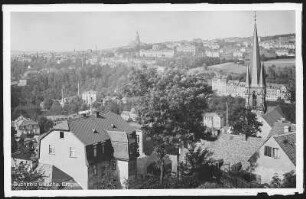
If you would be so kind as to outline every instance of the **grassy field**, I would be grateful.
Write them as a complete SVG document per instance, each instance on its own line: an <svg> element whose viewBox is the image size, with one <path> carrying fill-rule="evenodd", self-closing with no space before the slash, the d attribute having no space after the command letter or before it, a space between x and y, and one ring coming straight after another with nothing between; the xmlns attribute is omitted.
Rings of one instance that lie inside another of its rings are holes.
<svg viewBox="0 0 306 199"><path fill-rule="evenodd" d="M228 62L230 63L225 63L211 66L207 67L211 70L216 71L223 71L224 73L228 73L228 74L230 73L241 74L246 72L246 66L237 64L232 62Z"/></svg>
<svg viewBox="0 0 306 199"><path fill-rule="evenodd" d="M274 60L269 60L265 62L264 61L264 65L267 67L271 67L269 66L275 65L276 67L280 67L295 66L295 59L276 59Z"/></svg>
<svg viewBox="0 0 306 199"><path fill-rule="evenodd" d="M231 62L227 62L229 63L225 63L216 65L209 66L207 71L204 67L200 67L194 68L189 70L188 73L193 74L198 73L207 73L218 72L222 71L227 74L238 74L236 75L242 74L246 72L246 67L245 65L241 65ZM276 60L271 60L264 62L265 68L267 71L267 68L273 65L275 65L277 68L288 67L288 66L293 67L295 66L295 59L274 59Z"/></svg>

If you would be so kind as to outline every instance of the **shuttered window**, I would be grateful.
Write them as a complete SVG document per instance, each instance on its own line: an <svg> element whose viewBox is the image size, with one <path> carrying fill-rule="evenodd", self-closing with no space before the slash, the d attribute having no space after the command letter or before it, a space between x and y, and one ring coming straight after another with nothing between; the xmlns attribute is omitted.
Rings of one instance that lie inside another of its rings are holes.
<svg viewBox="0 0 306 199"><path fill-rule="evenodd" d="M278 148L274 148L267 146L265 146L264 151L264 155L270 157L274 157L272 158L278 159L279 157L279 150Z"/></svg>
<svg viewBox="0 0 306 199"><path fill-rule="evenodd" d="M264 151L264 155L267 156L271 157L272 153L272 148L268 146L265 146Z"/></svg>

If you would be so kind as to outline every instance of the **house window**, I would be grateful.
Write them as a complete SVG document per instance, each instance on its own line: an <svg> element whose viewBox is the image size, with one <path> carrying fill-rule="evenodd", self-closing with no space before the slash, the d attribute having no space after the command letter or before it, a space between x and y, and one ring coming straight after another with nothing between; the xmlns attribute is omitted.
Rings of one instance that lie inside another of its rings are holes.
<svg viewBox="0 0 306 199"><path fill-rule="evenodd" d="M137 143L139 143L139 135L137 135L136 139L137 137Z"/></svg>
<svg viewBox="0 0 306 199"><path fill-rule="evenodd" d="M116 161L114 159L111 163L112 165L112 169L115 170L116 170Z"/></svg>
<svg viewBox="0 0 306 199"><path fill-rule="evenodd" d="M96 175L97 175L97 169L96 165L93 165L93 174Z"/></svg>
<svg viewBox="0 0 306 199"><path fill-rule="evenodd" d="M53 145L49 145L49 154L50 154L54 155L55 153L55 147Z"/></svg>
<svg viewBox="0 0 306 199"><path fill-rule="evenodd" d="M96 157L97 157L97 145L93 145L93 156Z"/></svg>
<svg viewBox="0 0 306 199"><path fill-rule="evenodd" d="M264 151L264 155L267 156L271 157L272 155L272 147L266 146L265 145Z"/></svg>
<svg viewBox="0 0 306 199"><path fill-rule="evenodd" d="M101 151L103 155L104 153L104 146L105 148L104 143L102 143L101 147Z"/></svg>
<svg viewBox="0 0 306 199"><path fill-rule="evenodd" d="M61 139L64 138L64 132L60 132L60 137Z"/></svg>
<svg viewBox="0 0 306 199"><path fill-rule="evenodd" d="M279 158L279 150L278 148L274 148L267 146L265 146L264 151L264 155L270 157L277 158L275 159Z"/></svg>
<svg viewBox="0 0 306 199"><path fill-rule="evenodd" d="M275 159L279 158L279 149L277 148L273 148L273 154L272 154L274 158L277 158Z"/></svg>
<svg viewBox="0 0 306 199"><path fill-rule="evenodd" d="M75 148L71 147L70 148L70 158L76 158L76 152Z"/></svg>

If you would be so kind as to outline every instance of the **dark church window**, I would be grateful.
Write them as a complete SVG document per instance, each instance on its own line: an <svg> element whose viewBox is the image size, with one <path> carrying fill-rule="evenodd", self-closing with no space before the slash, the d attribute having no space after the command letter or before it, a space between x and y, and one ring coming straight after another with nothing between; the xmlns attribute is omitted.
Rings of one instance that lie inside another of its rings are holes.
<svg viewBox="0 0 306 199"><path fill-rule="evenodd" d="M254 90L252 97L252 106L255 107L256 107L257 103L257 97L255 93L255 92Z"/></svg>

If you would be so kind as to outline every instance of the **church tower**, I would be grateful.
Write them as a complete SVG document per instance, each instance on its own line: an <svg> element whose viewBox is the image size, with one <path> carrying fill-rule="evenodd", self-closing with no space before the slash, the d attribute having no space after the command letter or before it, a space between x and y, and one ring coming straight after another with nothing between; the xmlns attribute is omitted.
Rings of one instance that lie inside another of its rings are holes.
<svg viewBox="0 0 306 199"><path fill-rule="evenodd" d="M265 113L266 109L266 100L265 102L266 94L265 72L264 66L265 65L261 64L259 48L257 32L256 19L256 12L255 14L255 21L253 37L253 43L251 55L251 60L250 65L247 66L246 81L246 108L253 110L255 112L260 114Z"/></svg>

